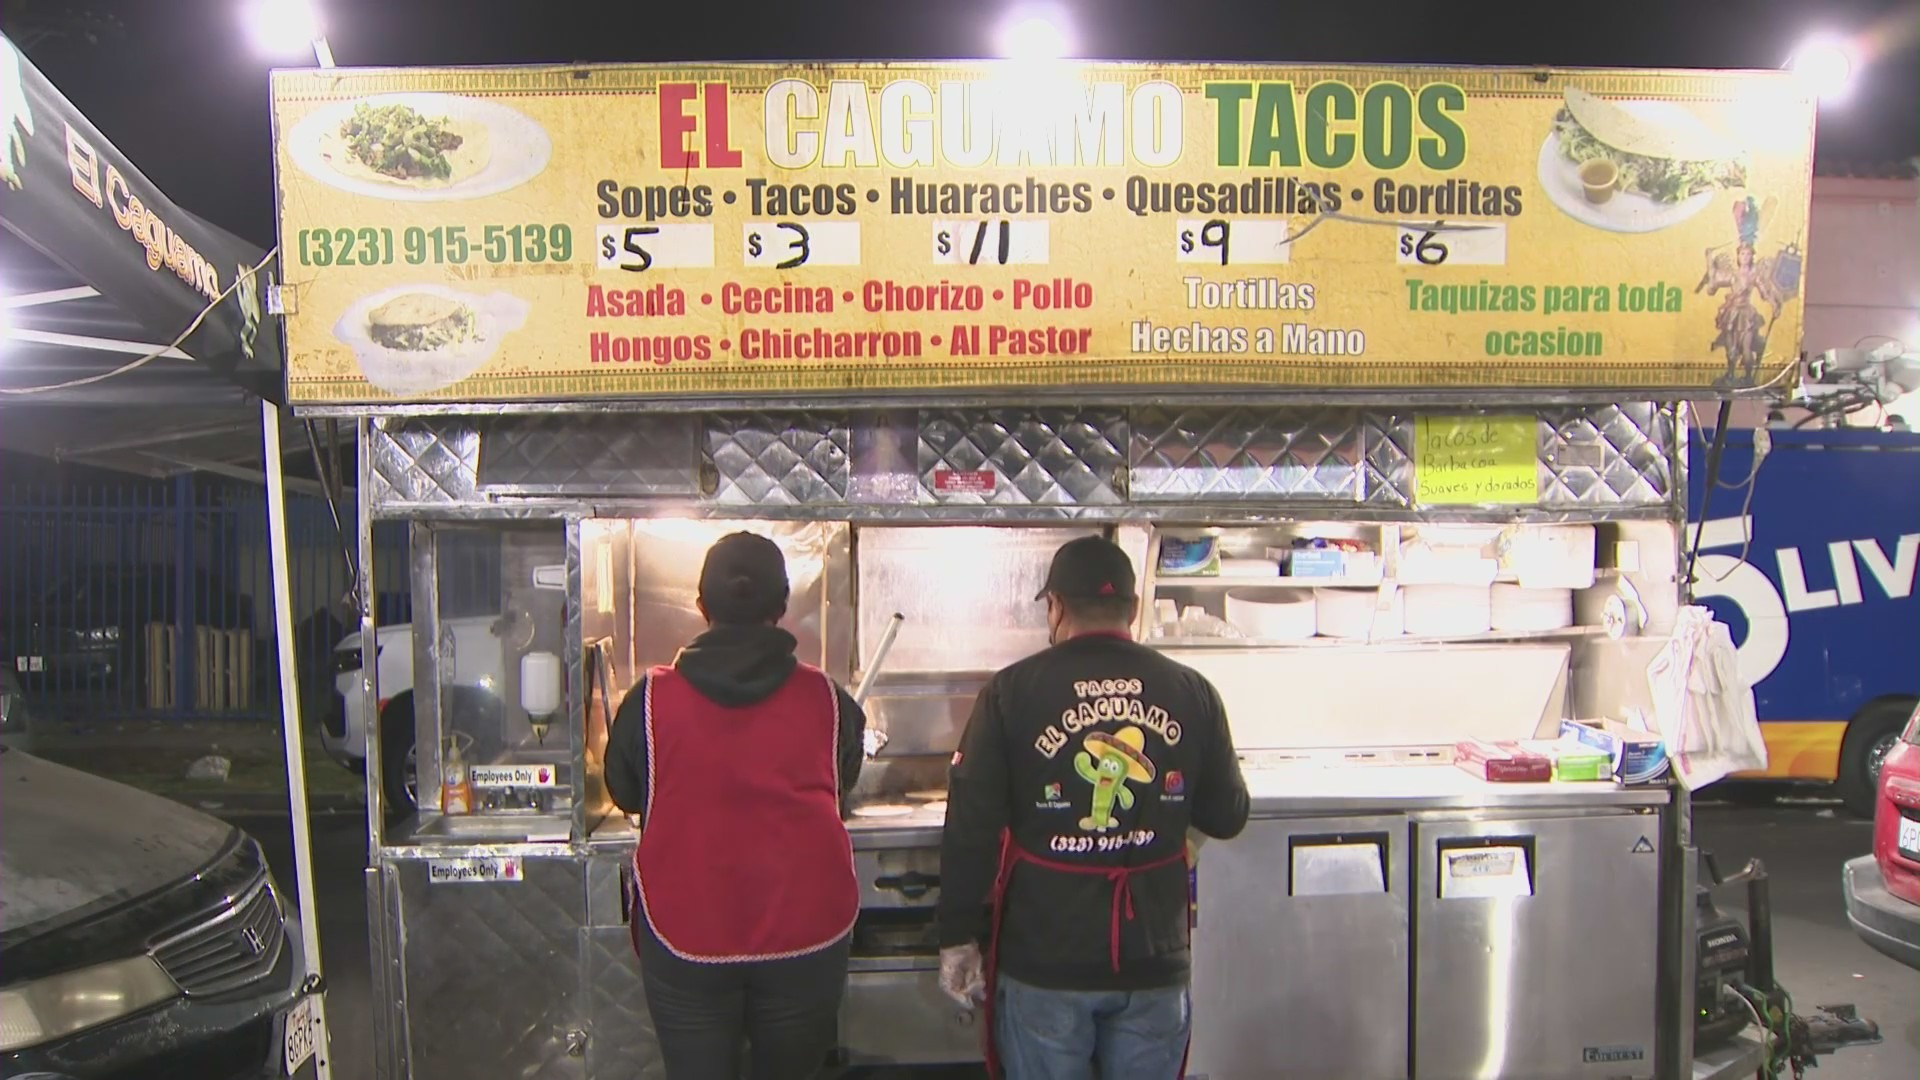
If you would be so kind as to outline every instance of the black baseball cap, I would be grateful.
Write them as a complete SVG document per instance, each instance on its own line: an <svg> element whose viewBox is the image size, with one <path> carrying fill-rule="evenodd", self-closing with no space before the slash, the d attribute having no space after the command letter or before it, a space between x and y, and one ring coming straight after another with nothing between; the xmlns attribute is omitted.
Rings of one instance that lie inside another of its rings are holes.
<svg viewBox="0 0 1920 1080"><path fill-rule="evenodd" d="M699 579L699 598L714 622L753 624L777 618L785 609L789 594L789 586L783 554L777 544L764 536L737 531L724 537L708 549Z"/></svg>
<svg viewBox="0 0 1920 1080"><path fill-rule="evenodd" d="M1130 560L1123 549L1104 537L1083 537L1061 545L1053 558L1045 583L1034 599L1039 600L1050 594L1072 599L1091 599L1108 597L1130 599L1136 597L1135 574Z"/></svg>

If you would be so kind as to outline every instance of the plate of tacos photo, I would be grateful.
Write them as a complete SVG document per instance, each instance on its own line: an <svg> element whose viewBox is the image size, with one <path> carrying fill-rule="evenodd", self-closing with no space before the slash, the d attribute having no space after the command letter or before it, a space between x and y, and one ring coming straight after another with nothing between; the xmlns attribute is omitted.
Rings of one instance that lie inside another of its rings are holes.
<svg viewBox="0 0 1920 1080"><path fill-rule="evenodd" d="M301 170L322 183L355 194L397 201L427 201L469 199L502 193L532 179L544 169L551 155L551 139L541 126L512 108L484 99L437 93L396 93L330 103L305 116L285 139L292 159Z"/></svg>
<svg viewBox="0 0 1920 1080"><path fill-rule="evenodd" d="M335 337L353 351L363 374L373 386L390 394L410 396L443 390L469 377L495 355L505 337L525 324L529 303L512 294L497 292L481 295L430 284L396 286L361 298L348 307L334 326Z"/></svg>
<svg viewBox="0 0 1920 1080"><path fill-rule="evenodd" d="M1604 99L1577 87L1568 87L1540 153L1537 174L1550 200L1566 214L1594 228L1623 233L1649 233L1683 222L1707 207L1716 191L1746 187L1748 164L1743 153L1683 105L1662 101Z"/></svg>

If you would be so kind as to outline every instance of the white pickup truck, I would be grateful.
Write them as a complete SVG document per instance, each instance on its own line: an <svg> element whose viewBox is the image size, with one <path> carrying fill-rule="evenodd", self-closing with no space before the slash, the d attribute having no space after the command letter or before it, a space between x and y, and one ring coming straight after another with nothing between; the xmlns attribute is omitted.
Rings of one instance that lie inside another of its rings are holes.
<svg viewBox="0 0 1920 1080"><path fill-rule="evenodd" d="M397 812L413 809L416 784L415 727L412 721L414 648L410 623L378 627L376 634L377 680L384 784L388 806ZM363 771L367 755L368 718L361 688L362 634L356 631L342 639L332 652L332 689L322 715L321 738L329 754L349 767ZM442 622L442 660L446 669L455 672L454 685L492 694L505 682L505 653L500 635L502 620L494 615L447 619Z"/></svg>

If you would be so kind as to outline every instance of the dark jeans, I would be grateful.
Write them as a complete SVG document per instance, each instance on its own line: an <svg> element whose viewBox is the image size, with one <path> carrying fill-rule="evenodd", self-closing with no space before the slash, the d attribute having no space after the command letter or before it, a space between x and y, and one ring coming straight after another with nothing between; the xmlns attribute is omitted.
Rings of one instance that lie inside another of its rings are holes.
<svg viewBox="0 0 1920 1080"><path fill-rule="evenodd" d="M1172 1080L1180 1075L1190 1032L1190 1000L1186 985L1143 991L1086 992L1045 990L1000 976L996 1002L996 1045L1008 1080L1108 1080Z"/></svg>
<svg viewBox="0 0 1920 1080"><path fill-rule="evenodd" d="M749 1080L807 1080L819 1071L838 1040L838 1016L847 981L848 939L810 955L784 960L714 964L693 963L674 956L654 939L643 922L636 935L647 1003L668 1080L725 1080L740 1076L739 1056L743 1040L749 1045Z"/></svg>

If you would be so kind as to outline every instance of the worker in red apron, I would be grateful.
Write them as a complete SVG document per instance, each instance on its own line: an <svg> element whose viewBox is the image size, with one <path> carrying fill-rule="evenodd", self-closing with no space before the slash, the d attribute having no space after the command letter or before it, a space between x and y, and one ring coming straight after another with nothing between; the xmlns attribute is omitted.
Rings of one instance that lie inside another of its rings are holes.
<svg viewBox="0 0 1920 1080"><path fill-rule="evenodd" d="M1058 549L1042 591L1051 647L996 673L979 695L951 768L938 909L942 988L957 1001L985 1006L989 1066L1013 1080L1107 1080L1172 1080L1181 1074L1190 1025L1188 831L1228 839L1244 828L1250 804L1218 692L1203 676L1129 637L1138 606L1133 567L1123 550L1104 538L1083 538Z"/></svg>
<svg viewBox="0 0 1920 1080"><path fill-rule="evenodd" d="M652 668L622 701L603 758L605 781L616 805L643 818L632 870L634 902L629 922L667 1080L735 1078L742 1042L748 1044L752 1080L800 1080L815 1075L835 1045L859 890L841 807L861 767L864 716L848 694L819 669L797 661L795 638L776 625L786 613L789 588L782 551L765 537L735 532L710 548L700 576L698 607L710 626L667 666Z"/></svg>

